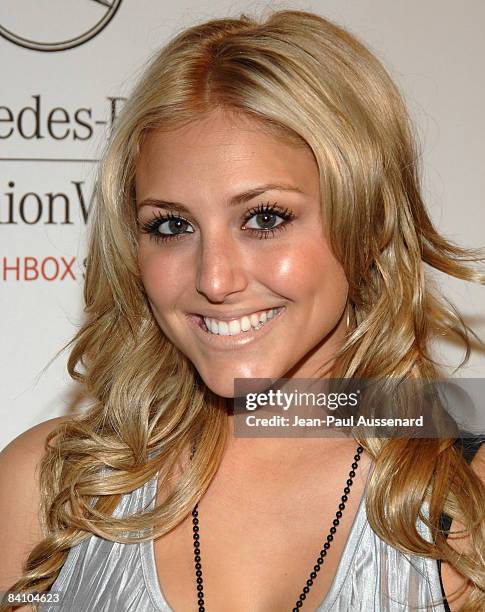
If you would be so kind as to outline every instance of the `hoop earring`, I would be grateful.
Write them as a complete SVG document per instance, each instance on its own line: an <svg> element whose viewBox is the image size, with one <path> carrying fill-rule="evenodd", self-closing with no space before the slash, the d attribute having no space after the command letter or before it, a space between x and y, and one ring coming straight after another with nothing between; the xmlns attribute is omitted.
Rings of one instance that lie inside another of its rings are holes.
<svg viewBox="0 0 485 612"><path fill-rule="evenodd" d="M346 328L347 332L349 331L350 327L350 301L348 301L347 304L347 309L346 324L347 324Z"/></svg>

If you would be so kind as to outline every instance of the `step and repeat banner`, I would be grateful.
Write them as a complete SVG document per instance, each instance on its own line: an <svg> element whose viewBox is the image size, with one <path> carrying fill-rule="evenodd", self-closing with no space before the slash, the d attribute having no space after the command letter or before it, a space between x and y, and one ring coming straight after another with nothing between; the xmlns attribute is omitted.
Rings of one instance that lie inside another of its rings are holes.
<svg viewBox="0 0 485 612"><path fill-rule="evenodd" d="M86 229L93 203L93 186L96 167L102 148L135 80L152 53L183 28L209 18L238 15L243 12L259 15L270 7L310 10L335 20L361 37L381 58L405 94L422 141L425 196L437 226L446 235L468 246L485 246L484 107L485 8L481 0L462 3L439 0L392 2L386 0L282 2L184 0L174 3L151 0L2 0L0 7L0 315L0 448L33 424L64 413L76 402L82 407L79 390L66 373L67 351L55 358L57 351L71 339L82 320L82 295ZM481 337L485 338L485 289L439 277L440 283ZM477 347L463 376L485 377L485 356ZM457 366L462 355L457 347L444 343L435 348L443 360Z"/></svg>

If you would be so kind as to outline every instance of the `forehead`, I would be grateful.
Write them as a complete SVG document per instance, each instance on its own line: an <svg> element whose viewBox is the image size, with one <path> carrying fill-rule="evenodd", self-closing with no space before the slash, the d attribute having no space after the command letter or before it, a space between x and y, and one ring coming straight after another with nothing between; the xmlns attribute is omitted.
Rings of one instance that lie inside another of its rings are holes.
<svg viewBox="0 0 485 612"><path fill-rule="evenodd" d="M271 126L265 126L262 122L241 115L237 116L224 113L215 113L171 131L153 130L145 136L137 164L137 190L153 182L168 188L171 184L183 181L211 180L219 183L223 180L233 181L290 178L299 183L313 181L318 170L311 149L301 140L278 132Z"/></svg>

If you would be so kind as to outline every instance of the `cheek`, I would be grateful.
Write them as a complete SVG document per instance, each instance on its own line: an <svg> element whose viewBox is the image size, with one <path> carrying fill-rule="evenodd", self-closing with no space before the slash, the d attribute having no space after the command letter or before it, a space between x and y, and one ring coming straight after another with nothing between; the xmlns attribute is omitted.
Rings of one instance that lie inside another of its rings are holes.
<svg viewBox="0 0 485 612"><path fill-rule="evenodd" d="M280 251L272 260L267 261L267 275L273 279L273 285L276 290L288 296L297 299L305 296L314 295L331 291L337 298L342 292L346 294L348 286L343 268L325 243L319 239L313 240L302 241L295 249L289 249L283 256Z"/></svg>
<svg viewBox="0 0 485 612"><path fill-rule="evenodd" d="M182 271L182 265L177 258L171 258L156 248L154 248L150 245L143 245L139 247L138 258L138 263L142 281L150 301L158 308L162 307L169 304L176 298L182 287L181 278L185 278L187 273L187 267L184 275Z"/></svg>

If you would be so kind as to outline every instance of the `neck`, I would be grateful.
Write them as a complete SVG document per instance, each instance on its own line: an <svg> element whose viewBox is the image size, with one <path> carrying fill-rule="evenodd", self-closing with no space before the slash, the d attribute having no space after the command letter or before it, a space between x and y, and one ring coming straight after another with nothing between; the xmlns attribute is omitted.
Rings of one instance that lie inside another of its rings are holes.
<svg viewBox="0 0 485 612"><path fill-rule="evenodd" d="M256 461L260 460L280 462L283 456L285 464L292 463L318 456L327 456L331 454L358 445L352 437L300 437L255 437L243 437L235 435L235 415L231 413L228 417L229 425L226 453L236 456L252 457Z"/></svg>

